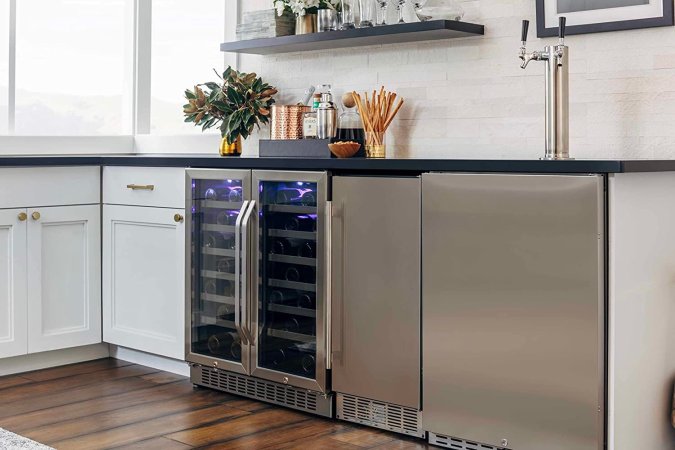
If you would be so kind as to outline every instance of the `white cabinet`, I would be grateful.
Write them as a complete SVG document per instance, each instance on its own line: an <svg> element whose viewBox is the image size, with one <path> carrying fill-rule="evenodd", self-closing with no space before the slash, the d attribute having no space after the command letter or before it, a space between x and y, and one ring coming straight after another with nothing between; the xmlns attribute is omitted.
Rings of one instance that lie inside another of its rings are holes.
<svg viewBox="0 0 675 450"><path fill-rule="evenodd" d="M105 342L155 354L183 360L185 355L185 305L185 232L183 219L184 209L177 209L111 205L103 205L103 334Z"/></svg>
<svg viewBox="0 0 675 450"><path fill-rule="evenodd" d="M28 352L33 353L97 343L101 341L100 268L100 205L82 205L76 206L28 208L28 240L27 247L28 263Z"/></svg>
<svg viewBox="0 0 675 450"><path fill-rule="evenodd" d="M26 247L27 239L25 221L27 212L23 209L0 210L0 358L8 357L26 354L27 350L26 266Z"/></svg>

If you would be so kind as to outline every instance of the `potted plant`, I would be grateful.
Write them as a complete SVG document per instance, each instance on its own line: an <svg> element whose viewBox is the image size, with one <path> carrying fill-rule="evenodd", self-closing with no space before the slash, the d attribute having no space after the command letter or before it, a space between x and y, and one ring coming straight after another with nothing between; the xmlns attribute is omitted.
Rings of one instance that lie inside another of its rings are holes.
<svg viewBox="0 0 675 450"><path fill-rule="evenodd" d="M241 152L241 141L249 136L255 127L269 122L270 108L275 101L273 97L277 92L275 88L266 83L254 73L242 73L229 66L223 73L220 82L209 82L195 86L193 90L186 89L185 96L188 101L183 107L186 123L191 122L205 130L219 125L222 138L220 149L221 156L239 156Z"/></svg>
<svg viewBox="0 0 675 450"><path fill-rule="evenodd" d="M283 15L284 12L290 12L296 15L296 25L295 34L304 34L316 32L317 12L320 9L329 9L337 11L341 0L274 0L274 6L279 16Z"/></svg>

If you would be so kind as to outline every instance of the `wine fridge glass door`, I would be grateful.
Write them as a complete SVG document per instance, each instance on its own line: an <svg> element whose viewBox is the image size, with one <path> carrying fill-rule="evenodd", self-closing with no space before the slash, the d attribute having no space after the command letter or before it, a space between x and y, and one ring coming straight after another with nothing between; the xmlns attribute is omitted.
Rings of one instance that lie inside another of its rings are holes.
<svg viewBox="0 0 675 450"><path fill-rule="evenodd" d="M239 233L241 219L249 203L250 191L250 177L229 177L222 171L207 171L208 177L194 178L189 182L191 201L190 258L189 341L188 360L246 373L248 364L248 343L241 330L242 316L241 304L238 300L241 289L242 270L241 261L242 252L248 250Z"/></svg>
<svg viewBox="0 0 675 450"><path fill-rule="evenodd" d="M303 179L278 180L285 175L279 174L273 179L257 179L254 171L255 184L258 192L257 236L258 261L257 310L254 314L253 324L257 341L253 347L255 362L254 374L271 380L317 390L317 379L323 380L325 373L325 353L322 349L325 337L323 316L325 309L322 277L323 263L323 235L325 194L322 181L310 177Z"/></svg>

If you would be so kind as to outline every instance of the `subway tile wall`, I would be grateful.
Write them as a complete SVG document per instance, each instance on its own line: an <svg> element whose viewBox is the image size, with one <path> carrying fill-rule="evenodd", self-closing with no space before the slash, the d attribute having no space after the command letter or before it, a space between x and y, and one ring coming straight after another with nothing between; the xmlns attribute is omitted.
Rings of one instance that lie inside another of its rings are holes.
<svg viewBox="0 0 675 450"><path fill-rule="evenodd" d="M529 49L538 49L558 38L537 39L535 29L535 0L469 0L461 3L466 12L464 20L486 25L486 36L442 41L266 56L241 55L241 70L257 72L280 90L278 103L296 103L310 84L331 83L337 96L348 90L372 90L382 85L404 97L406 104L390 129L388 140L389 155L397 157L464 158L539 158L543 153L544 129L544 66L533 61L525 71L519 68L518 52L521 19L531 20ZM571 52L570 107L571 156L578 158L675 158L675 27L667 27L568 37ZM243 11L269 8L272 0L241 0ZM256 154L258 137L269 138L269 130L264 129L245 144L245 154Z"/></svg>

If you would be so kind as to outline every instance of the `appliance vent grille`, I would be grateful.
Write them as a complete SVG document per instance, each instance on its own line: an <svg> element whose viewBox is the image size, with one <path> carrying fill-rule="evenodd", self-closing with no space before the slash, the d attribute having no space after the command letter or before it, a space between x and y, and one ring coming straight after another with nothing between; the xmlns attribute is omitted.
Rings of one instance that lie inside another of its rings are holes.
<svg viewBox="0 0 675 450"><path fill-rule="evenodd" d="M498 447L457 438L442 435L430 432L429 435L429 443L435 445L457 450L510 450L503 447Z"/></svg>
<svg viewBox="0 0 675 450"><path fill-rule="evenodd" d="M271 382L247 376L211 368L204 366L195 365L192 369L192 382L199 385L232 393L316 414L327 416L332 416L332 399L316 392Z"/></svg>
<svg viewBox="0 0 675 450"><path fill-rule="evenodd" d="M421 424L421 412L415 409L346 394L337 393L337 417L342 420L349 421L417 437L425 437L425 433L422 429Z"/></svg>

